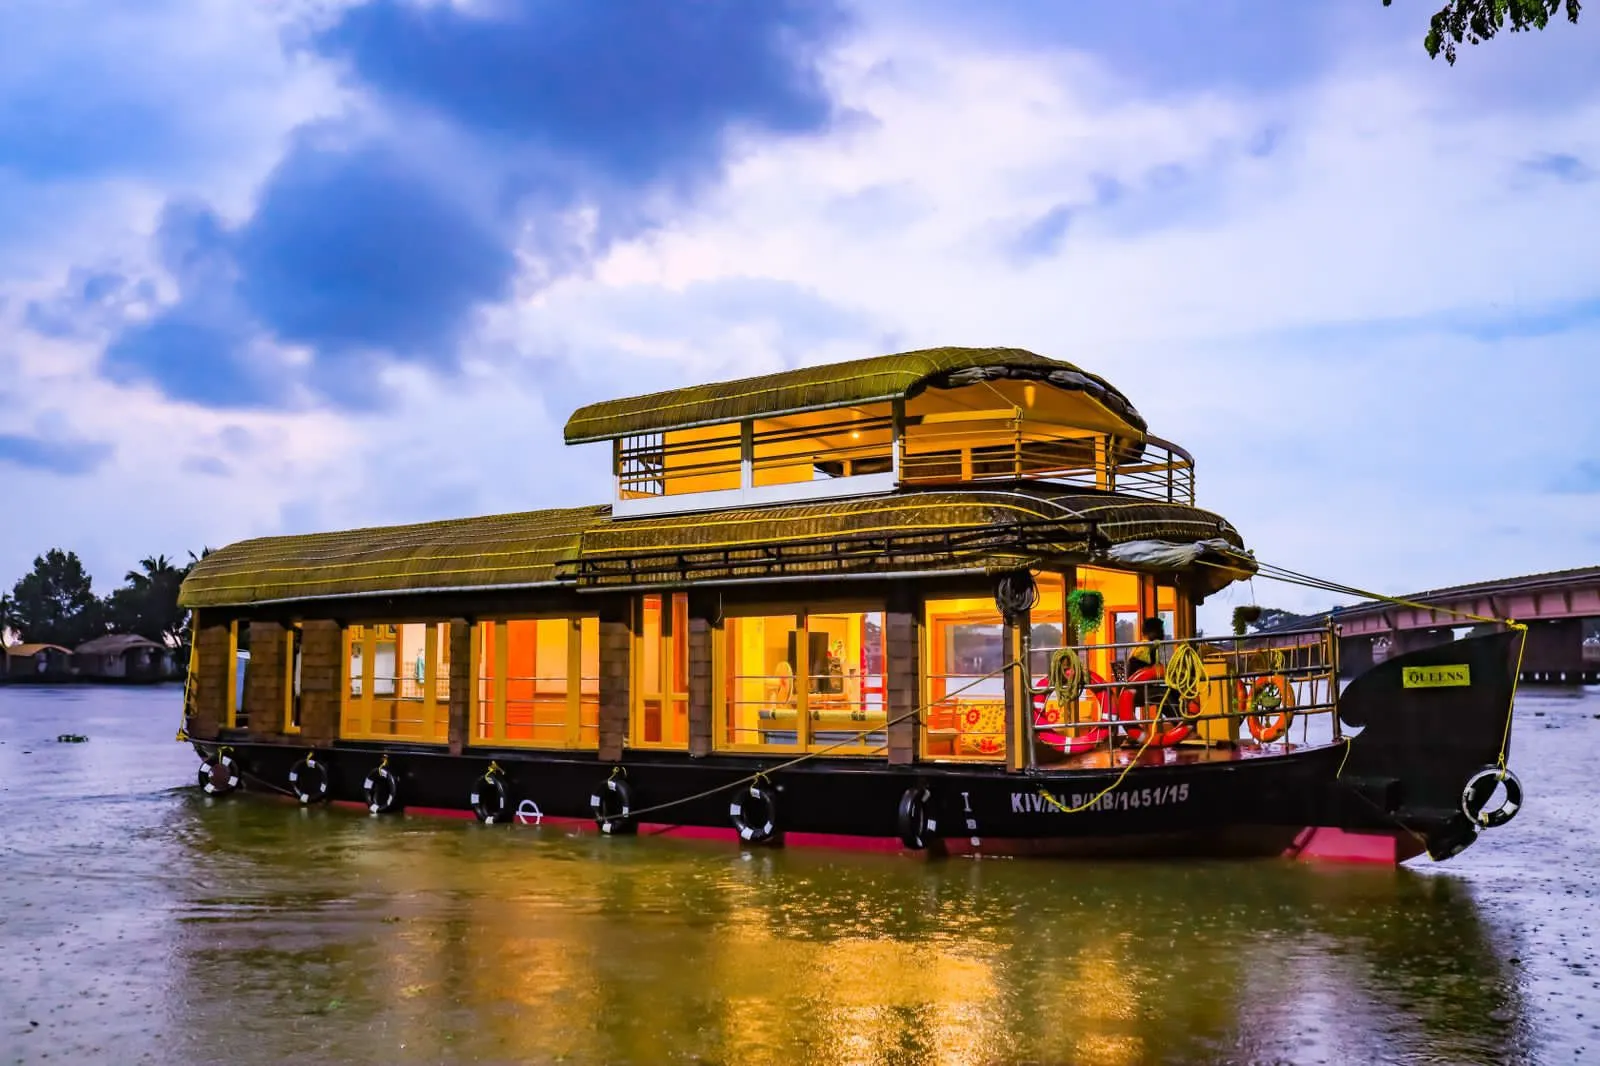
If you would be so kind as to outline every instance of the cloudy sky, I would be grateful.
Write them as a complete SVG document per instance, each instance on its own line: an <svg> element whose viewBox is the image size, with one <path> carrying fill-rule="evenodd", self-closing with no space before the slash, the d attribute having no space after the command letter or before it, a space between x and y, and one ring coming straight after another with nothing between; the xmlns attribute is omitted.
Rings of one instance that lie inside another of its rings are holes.
<svg viewBox="0 0 1600 1066"><path fill-rule="evenodd" d="M1014 345L1071 360L1116 382L1163 435L1196 453L1201 503L1232 518L1262 559L1389 592L1600 561L1600 78L1600 18L1467 49L1453 69L1420 48L1432 3L1170 0L1154 4L892 0L835 7L823 2L180 0L10 0L0 7L0 580L6 586L49 546L77 549L106 591L137 559L241 538L604 500L606 448L564 448L559 429L574 405L615 395L938 344ZM1261 602L1309 608L1327 600L1298 589L1258 587Z"/></svg>

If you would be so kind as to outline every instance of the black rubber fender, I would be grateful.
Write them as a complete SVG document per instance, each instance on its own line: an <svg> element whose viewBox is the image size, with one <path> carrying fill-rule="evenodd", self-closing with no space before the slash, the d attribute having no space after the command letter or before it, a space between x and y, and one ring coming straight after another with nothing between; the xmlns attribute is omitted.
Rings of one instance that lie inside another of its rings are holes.
<svg viewBox="0 0 1600 1066"><path fill-rule="evenodd" d="M933 796L931 790L925 786L915 786L907 789L900 800L897 818L899 833L902 844L910 850L923 850L929 846L929 842L939 839L937 821L933 813Z"/></svg>
<svg viewBox="0 0 1600 1066"><path fill-rule="evenodd" d="M601 832L610 835L620 835L636 831L636 825L630 814L635 804L633 790L622 774L612 774L591 796L591 810Z"/></svg>
<svg viewBox="0 0 1600 1066"><path fill-rule="evenodd" d="M371 813L376 815L393 811L399 808L400 788L398 777L386 766L380 765L369 773L363 783L363 793Z"/></svg>
<svg viewBox="0 0 1600 1066"><path fill-rule="evenodd" d="M513 808L503 774L496 770L491 769L474 782L470 800L472 808L479 821L488 826L509 820Z"/></svg>
<svg viewBox="0 0 1600 1066"><path fill-rule="evenodd" d="M237 789L241 782L241 772L237 762L229 752L220 751L204 758L199 769L198 780L205 794L215 796L225 795Z"/></svg>
<svg viewBox="0 0 1600 1066"><path fill-rule="evenodd" d="M1515 817L1523 802L1523 789L1519 780L1509 768L1485 767L1474 774L1464 786L1462 796L1462 812L1476 824L1484 828L1495 828L1505 825ZM1506 790L1506 798L1501 805L1493 810L1485 810L1485 806L1494 792L1496 784L1503 784Z"/></svg>
<svg viewBox="0 0 1600 1066"><path fill-rule="evenodd" d="M730 819L743 841L751 843L762 843L772 839L779 831L779 817L776 790L770 783L754 782L735 794L730 803Z"/></svg>
<svg viewBox="0 0 1600 1066"><path fill-rule="evenodd" d="M327 800L330 787L330 774L326 762L318 760L313 752L290 768L287 778L291 789L301 804L321 803Z"/></svg>

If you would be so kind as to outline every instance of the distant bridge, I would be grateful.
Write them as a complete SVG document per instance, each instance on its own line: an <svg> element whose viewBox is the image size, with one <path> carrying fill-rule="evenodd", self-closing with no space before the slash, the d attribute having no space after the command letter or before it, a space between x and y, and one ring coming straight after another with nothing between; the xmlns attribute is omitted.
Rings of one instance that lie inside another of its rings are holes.
<svg viewBox="0 0 1600 1066"><path fill-rule="evenodd" d="M1463 615L1515 620L1530 625L1522 667L1522 681L1565 683L1600 683L1600 570L1599 566L1516 577L1432 590L1399 597L1425 606L1407 607L1375 600L1336 609L1328 615L1340 626L1341 673L1356 674L1392 656L1451 641L1464 630L1487 632L1499 627L1474 622Z"/></svg>

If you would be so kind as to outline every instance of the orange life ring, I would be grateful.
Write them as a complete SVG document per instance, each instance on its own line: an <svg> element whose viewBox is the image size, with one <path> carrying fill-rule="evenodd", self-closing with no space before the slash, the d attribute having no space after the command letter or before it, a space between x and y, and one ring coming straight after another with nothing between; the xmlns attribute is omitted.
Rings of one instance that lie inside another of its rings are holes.
<svg viewBox="0 0 1600 1066"><path fill-rule="evenodd" d="M1246 722L1253 738L1259 743L1270 743L1285 735L1294 718L1292 689L1282 675L1257 677L1246 692L1244 681L1240 682L1241 700L1247 711ZM1269 721L1273 706L1279 709L1276 718ZM1276 701L1272 702L1271 693L1276 693ZM1257 705L1264 697L1265 703Z"/></svg>
<svg viewBox="0 0 1600 1066"><path fill-rule="evenodd" d="M1159 664L1141 668L1131 675L1117 692L1116 701L1116 717L1122 721L1134 721L1141 717L1136 706L1136 688L1142 683L1163 680L1165 671ZM1163 727L1158 723L1152 727L1154 732L1148 743L1155 747L1169 747L1177 744L1189 735L1191 728L1187 722L1181 722L1173 726ZM1141 746L1145 743L1145 727L1141 725L1131 725L1124 727L1130 739ZM1201 711L1197 701L1190 700L1188 706L1188 716L1193 717Z"/></svg>
<svg viewBox="0 0 1600 1066"><path fill-rule="evenodd" d="M1110 733L1110 727L1098 724L1079 735L1071 735L1064 731L1051 730L1037 733L1039 741L1066 754L1078 754L1092 749L1105 743ZM1040 688L1048 683L1042 680L1033 690L1034 725L1055 725L1061 722L1061 708L1048 706L1047 693ZM1106 722L1111 720L1109 691L1103 688L1084 689L1098 704L1097 722ZM1103 685L1105 681L1092 671L1085 671L1089 685Z"/></svg>

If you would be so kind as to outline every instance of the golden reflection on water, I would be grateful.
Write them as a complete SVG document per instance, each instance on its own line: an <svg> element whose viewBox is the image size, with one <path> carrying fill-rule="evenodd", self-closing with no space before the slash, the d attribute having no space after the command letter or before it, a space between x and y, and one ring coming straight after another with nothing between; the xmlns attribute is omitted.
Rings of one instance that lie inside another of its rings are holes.
<svg viewBox="0 0 1600 1066"><path fill-rule="evenodd" d="M0 1062L235 1063L812 1063L1475 1062L1588 1061L1600 1043L1600 980L1589 917L1600 894L1593 862L1591 745L1600 706L1593 698L1536 703L1517 750L1541 770L1539 803L1451 866L1420 873L1266 863L1078 864L845 855L588 835L298 808L252 797L205 801L188 789L194 758L172 743L168 720L134 692L0 695L0 958ZM90 746L40 743L68 730L94 734Z"/></svg>
<svg viewBox="0 0 1600 1066"><path fill-rule="evenodd" d="M230 988L229 1008L259 1019L299 1015L290 1049L303 1054L387 1061L775 1062L972 1064L1026 1060L1115 1066L1173 1057L1208 1060L1248 1036L1268 1049L1339 1048L1353 1039L1301 1015L1327 999L1359 1013L1379 970L1404 971L1416 949L1438 940L1501 991L1490 995L1482 980L1449 985L1451 995L1500 1005L1505 984L1466 897L1447 882L1394 871L1317 872L1284 864L1076 865L753 851L664 840L610 840L547 828L510 830L315 811L308 819L268 803L199 808L192 844L202 864L228 866L236 908L250 904L250 923L190 922L201 934L178 941L194 1002L202 989ZM1386 1002L1381 1009L1410 1011L1406 1027L1428 1032L1434 1003ZM1452 1038L1494 1046L1495 1030L1458 1020ZM1423 962L1429 981L1442 979L1437 959ZM245 931L277 930L271 947ZM1340 944L1338 957L1323 957L1321 942Z"/></svg>

